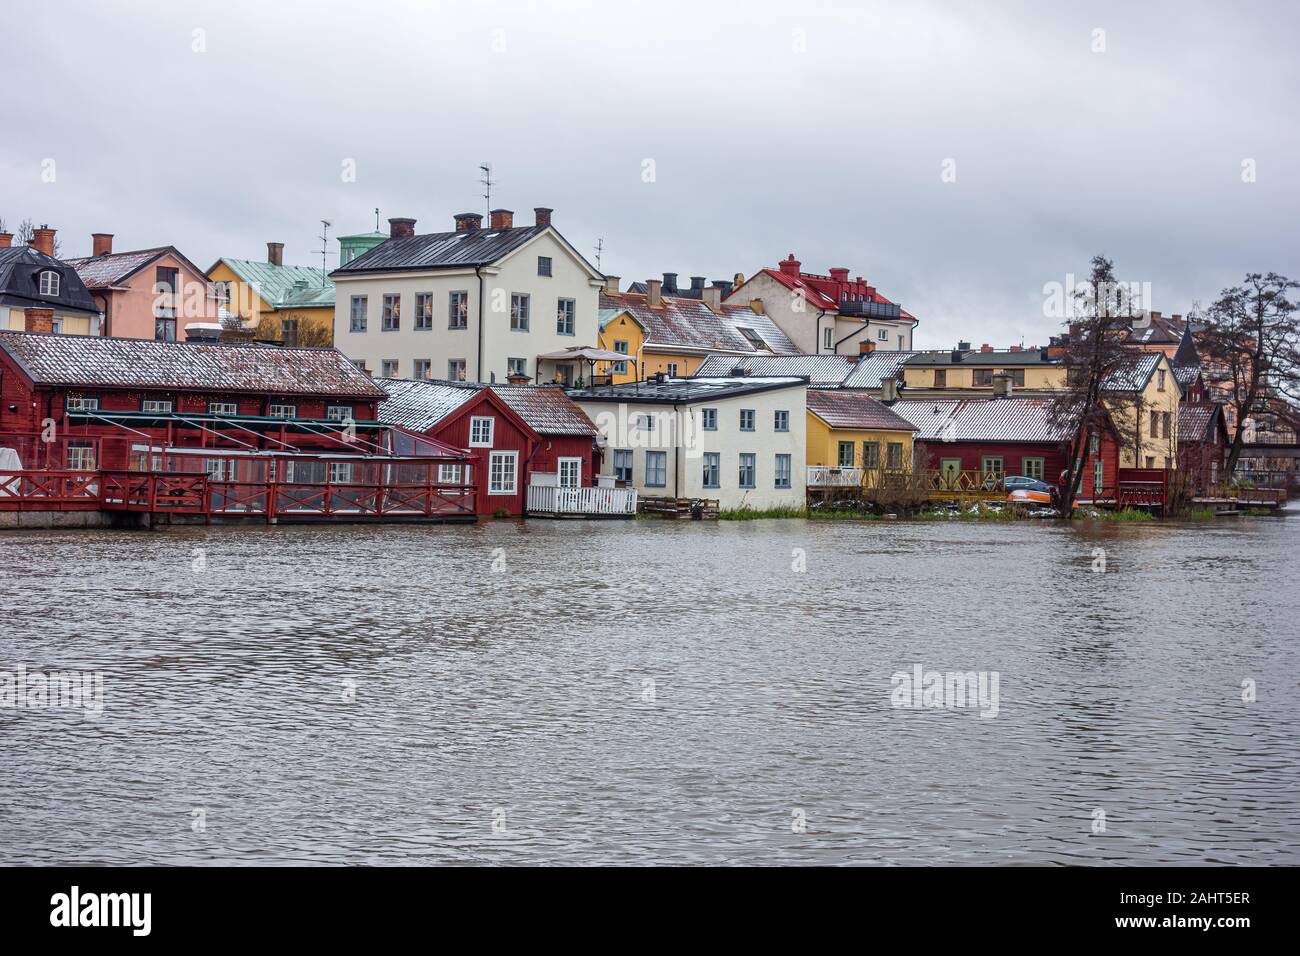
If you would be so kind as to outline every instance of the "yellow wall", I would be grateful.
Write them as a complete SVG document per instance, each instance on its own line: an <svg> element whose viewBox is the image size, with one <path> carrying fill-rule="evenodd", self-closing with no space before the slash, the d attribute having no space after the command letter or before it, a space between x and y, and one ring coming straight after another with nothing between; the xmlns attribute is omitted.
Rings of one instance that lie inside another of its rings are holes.
<svg viewBox="0 0 1300 956"><path fill-rule="evenodd" d="M1131 403L1108 403L1109 410L1122 434L1128 433L1135 414L1139 417L1138 441L1125 440L1120 449L1120 468L1148 468L1148 458L1152 459L1151 466L1157 468L1176 468L1180 391L1166 355L1150 379L1136 407ZM1151 437L1151 422L1152 414L1169 414L1169 438L1164 437L1163 426L1159 430L1159 437ZM1162 389L1160 371L1164 371Z"/></svg>
<svg viewBox="0 0 1300 956"><path fill-rule="evenodd" d="M77 335L91 335L91 318L83 313L65 313L54 309L54 318L59 321L62 334ZM26 331L26 318L25 311L17 307L9 309L7 328L12 331Z"/></svg>
<svg viewBox="0 0 1300 956"><path fill-rule="evenodd" d="M613 384L620 384L637 381L637 362L640 358L645 338L645 334L640 325L626 313L617 316L606 327L598 333L598 347L614 351L614 341L627 341L629 357L626 367L626 372L613 375ZM597 362L596 367L596 374L610 374L614 363L608 362Z"/></svg>
<svg viewBox="0 0 1300 956"><path fill-rule="evenodd" d="M242 281L224 262L220 262L206 274L211 282L228 281L231 286L231 297L226 309L237 314L247 323L279 315L278 311L258 295L252 286ZM332 306L320 307L295 307L283 311L286 317L290 315L304 321L319 325L332 332L336 309Z"/></svg>
<svg viewBox="0 0 1300 956"><path fill-rule="evenodd" d="M668 363L675 363L677 367L677 376L682 377L691 376L705 360L704 356L667 352L650 351L646 350L642 357L646 375L650 376L662 371L668 373Z"/></svg>
<svg viewBox="0 0 1300 956"><path fill-rule="evenodd" d="M1024 367L1024 384L1014 387L1029 389L1043 389L1062 388L1065 384L1065 370L1059 366ZM984 389L992 390L992 385L974 386L974 370L979 367L960 364L955 366L939 366L946 374L945 388ZM935 389L935 367L908 367L903 368L905 385L915 389ZM991 368L995 376L999 371L1021 368L1015 365Z"/></svg>
<svg viewBox="0 0 1300 956"><path fill-rule="evenodd" d="M840 441L849 441L854 443L854 467L863 467L862 442L878 442L880 446L880 463L887 463L887 448L890 443L901 443L903 447L903 459L905 466L910 466L913 444L913 433L909 431L889 431L842 429L833 429L812 411L807 412L806 464L833 467L839 466L838 446Z"/></svg>

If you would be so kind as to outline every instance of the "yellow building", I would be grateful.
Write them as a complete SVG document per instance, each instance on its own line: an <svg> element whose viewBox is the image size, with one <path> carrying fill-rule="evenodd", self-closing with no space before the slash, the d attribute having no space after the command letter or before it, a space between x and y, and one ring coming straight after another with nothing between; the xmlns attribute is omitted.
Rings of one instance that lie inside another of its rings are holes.
<svg viewBox="0 0 1300 956"><path fill-rule="evenodd" d="M629 361L620 363L597 363L599 375L610 375L610 383L617 385L635 382L648 330L632 311L625 308L601 308L599 314L598 347L630 355Z"/></svg>
<svg viewBox="0 0 1300 956"><path fill-rule="evenodd" d="M264 262L222 258L206 272L222 310L241 319L245 328L256 331L257 337L301 345L322 346L332 344L335 307L335 287L324 271L315 267L282 265L282 243L268 243L268 260Z"/></svg>
<svg viewBox="0 0 1300 956"><path fill-rule="evenodd" d="M1120 468L1172 469L1177 467L1178 425L1181 391L1168 356L1161 352L1145 353L1130 370L1106 383L1107 407L1123 439L1120 445Z"/></svg>
<svg viewBox="0 0 1300 956"><path fill-rule="evenodd" d="M1062 388L1065 384L1065 370L1059 363L1049 358L1046 349L1015 349L1000 351L985 347L980 350L959 349L950 351L917 353L905 362L902 368L905 386L911 394L924 391L938 392L964 390L993 392L995 376L1006 375L1015 390L1041 391Z"/></svg>
<svg viewBox="0 0 1300 956"><path fill-rule="evenodd" d="M864 469L911 470L915 426L863 391L839 389L810 389L807 396L806 461L809 467L809 485L839 482L814 480L820 469Z"/></svg>

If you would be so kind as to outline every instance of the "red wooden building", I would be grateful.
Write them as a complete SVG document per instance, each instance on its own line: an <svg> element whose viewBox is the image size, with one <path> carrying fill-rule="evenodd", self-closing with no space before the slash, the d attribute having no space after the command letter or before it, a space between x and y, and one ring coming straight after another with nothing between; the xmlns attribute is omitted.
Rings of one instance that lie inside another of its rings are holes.
<svg viewBox="0 0 1300 956"><path fill-rule="evenodd" d="M271 520L394 517L473 517L472 489L441 479L453 465L458 477L473 477L466 452L379 421L376 413L386 394L336 350L186 343L0 331L0 510L116 509L202 515L259 516Z"/></svg>
<svg viewBox="0 0 1300 956"><path fill-rule="evenodd" d="M1194 495L1205 495L1224 480L1224 467L1230 442L1223 405L1215 402L1185 402L1179 405L1178 432L1178 468L1189 492Z"/></svg>
<svg viewBox="0 0 1300 956"><path fill-rule="evenodd" d="M1049 400L1038 398L996 398L959 400L899 400L889 407L917 428L916 444L924 444L924 466L946 474L961 472L1003 477L1021 475L1041 480L1055 486L1069 466L1070 431L1052 423L1048 414ZM1079 493L1079 501L1111 501L1116 497L1119 474L1119 443L1114 426L1090 435L1089 452Z"/></svg>
<svg viewBox="0 0 1300 956"><path fill-rule="evenodd" d="M476 461L478 514L631 514L623 499L634 502L624 489L590 490L601 467L597 428L559 386L535 385L485 385L461 382L376 379L390 397L380 408L380 420L468 449ZM537 490L551 488L570 489L561 497L574 508L562 507L556 493Z"/></svg>

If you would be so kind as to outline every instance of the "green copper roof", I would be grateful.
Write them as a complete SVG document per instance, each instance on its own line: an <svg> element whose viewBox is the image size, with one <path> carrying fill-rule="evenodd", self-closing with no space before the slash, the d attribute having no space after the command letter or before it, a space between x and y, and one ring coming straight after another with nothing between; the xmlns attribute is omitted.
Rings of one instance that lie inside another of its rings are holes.
<svg viewBox="0 0 1300 956"><path fill-rule="evenodd" d="M221 258L222 262L238 276L240 280L256 288L261 298L276 309L333 307L335 300L335 286L322 268L303 266L278 266L267 262Z"/></svg>

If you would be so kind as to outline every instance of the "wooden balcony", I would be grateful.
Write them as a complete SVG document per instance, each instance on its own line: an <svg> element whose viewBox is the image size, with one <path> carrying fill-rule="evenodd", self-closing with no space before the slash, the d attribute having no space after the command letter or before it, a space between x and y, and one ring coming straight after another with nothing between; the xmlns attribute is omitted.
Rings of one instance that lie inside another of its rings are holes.
<svg viewBox="0 0 1300 956"><path fill-rule="evenodd" d="M852 467L808 466L806 483L808 488L837 488L860 487L863 482L863 468Z"/></svg>
<svg viewBox="0 0 1300 956"><path fill-rule="evenodd" d="M565 487L541 485L530 485L527 490L527 513L531 516L566 517L609 517L630 518L635 516L637 508L637 490L632 488L592 487Z"/></svg>

